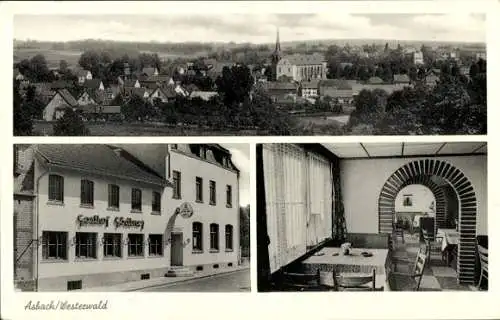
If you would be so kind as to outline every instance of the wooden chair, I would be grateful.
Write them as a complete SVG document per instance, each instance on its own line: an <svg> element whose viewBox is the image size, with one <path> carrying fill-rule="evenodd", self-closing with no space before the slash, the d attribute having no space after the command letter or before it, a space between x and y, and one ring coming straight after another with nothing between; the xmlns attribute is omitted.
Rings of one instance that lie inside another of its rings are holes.
<svg viewBox="0 0 500 320"><path fill-rule="evenodd" d="M402 225L398 222L393 222L393 239L396 240L397 240L398 235L401 239L403 244L405 243L404 240L404 230Z"/></svg>
<svg viewBox="0 0 500 320"><path fill-rule="evenodd" d="M419 291L421 282L426 264L427 260L427 254L426 249L420 248L416 258L412 274L408 274L396 272L391 272L390 275L391 279L397 282L399 281L403 281L410 284L411 288L410 289L414 291ZM396 287L398 286L393 286Z"/></svg>
<svg viewBox="0 0 500 320"><path fill-rule="evenodd" d="M478 244L477 246L478 250L481 271L479 280L478 284L478 288L480 288L482 283L483 278L487 280L488 280L488 249L487 249L482 246Z"/></svg>
<svg viewBox="0 0 500 320"><path fill-rule="evenodd" d="M384 287L376 288L376 270L373 268L372 275L360 274L353 273L349 274L334 275L335 291L383 291ZM372 285L366 285L371 284Z"/></svg>
<svg viewBox="0 0 500 320"><path fill-rule="evenodd" d="M309 273L311 274L303 273L299 273L283 272L282 277L282 291L326 291L327 287L321 284L320 279L320 272L319 270L315 273Z"/></svg>
<svg viewBox="0 0 500 320"><path fill-rule="evenodd" d="M427 260L430 265L433 256L438 256L442 262L447 260L445 255L442 251L442 245L443 237L439 236L435 236L427 231L423 229L423 236L426 247L427 255Z"/></svg>

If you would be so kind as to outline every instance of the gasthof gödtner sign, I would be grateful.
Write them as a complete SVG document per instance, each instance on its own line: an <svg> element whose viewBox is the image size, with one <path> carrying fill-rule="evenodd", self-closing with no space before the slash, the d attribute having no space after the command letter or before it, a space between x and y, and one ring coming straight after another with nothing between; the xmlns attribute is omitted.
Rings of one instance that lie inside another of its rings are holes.
<svg viewBox="0 0 500 320"><path fill-rule="evenodd" d="M181 204L179 208L179 214L184 218L190 218L193 214L194 212L192 207L189 203L185 202Z"/></svg>
<svg viewBox="0 0 500 320"><path fill-rule="evenodd" d="M85 226L100 226L102 225L107 228L109 225L110 216L102 217L96 215L88 217L89 216L80 215L77 217L77 221L80 227ZM115 217L113 221L115 228L123 227L126 228L140 228L140 230L143 230L145 224L144 220L135 220L128 217L127 218L121 217Z"/></svg>

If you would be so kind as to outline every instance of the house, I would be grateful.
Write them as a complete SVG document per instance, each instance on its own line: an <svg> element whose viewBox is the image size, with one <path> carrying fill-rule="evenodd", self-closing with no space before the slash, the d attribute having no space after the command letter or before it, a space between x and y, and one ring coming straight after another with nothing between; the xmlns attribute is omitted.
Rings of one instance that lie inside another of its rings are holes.
<svg viewBox="0 0 500 320"><path fill-rule="evenodd" d="M23 85L29 84L29 79L28 79L20 72L18 68L15 68L13 73L13 77L15 81L19 81L20 84L25 84Z"/></svg>
<svg viewBox="0 0 500 320"><path fill-rule="evenodd" d="M189 96L190 99L199 98L205 101L208 101L212 98L216 96L218 96L218 94L217 92L209 91L192 91Z"/></svg>
<svg viewBox="0 0 500 320"><path fill-rule="evenodd" d="M158 76L159 74L159 72L157 68L155 67L146 67L142 69L142 74L146 75L148 77L154 76Z"/></svg>
<svg viewBox="0 0 500 320"><path fill-rule="evenodd" d="M149 99L152 104L156 99L160 99L163 103L167 102L171 99L175 98L178 95L175 91L175 86L170 85L162 87L158 87L149 95Z"/></svg>
<svg viewBox="0 0 500 320"><path fill-rule="evenodd" d="M201 91L196 85L192 84L189 84L184 87L184 88L188 95L194 91Z"/></svg>
<svg viewBox="0 0 500 320"><path fill-rule="evenodd" d="M395 74L393 77L393 83L396 84L408 84L410 83L410 79L408 75L406 74Z"/></svg>
<svg viewBox="0 0 500 320"><path fill-rule="evenodd" d="M96 99L93 98L89 92L90 91L84 91L77 100L77 104L80 106L83 106L97 104Z"/></svg>
<svg viewBox="0 0 500 320"><path fill-rule="evenodd" d="M51 121L56 120L63 116L66 109L69 108L76 108L78 104L77 101L67 89L61 89L56 91L56 92L45 107L43 111L43 119L47 121Z"/></svg>
<svg viewBox="0 0 500 320"><path fill-rule="evenodd" d="M327 65L324 56L317 54L306 55L297 54L286 56L280 59L275 66L276 70L276 79L278 79L282 76L286 76L296 81L308 81L314 79L326 79Z"/></svg>
<svg viewBox="0 0 500 320"><path fill-rule="evenodd" d="M37 95L40 100L45 103L48 103L55 93L55 90L52 89L52 84L47 82L42 82L44 83L33 83L32 85L35 89L35 95Z"/></svg>
<svg viewBox="0 0 500 320"><path fill-rule="evenodd" d="M464 76L468 77L470 72L470 66L461 66L460 69L460 74L464 75Z"/></svg>
<svg viewBox="0 0 500 320"><path fill-rule="evenodd" d="M66 80L57 80L53 82L52 81L51 87L53 90L66 89L70 89L74 87L74 83L72 81Z"/></svg>
<svg viewBox="0 0 500 320"><path fill-rule="evenodd" d="M425 84L432 87L436 86L439 81L439 77L432 73L429 73L431 74L426 75L425 80Z"/></svg>
<svg viewBox="0 0 500 320"><path fill-rule="evenodd" d="M91 105L82 106L78 108L83 118L88 121L93 120L118 121L122 119L121 106L105 106L93 104L89 104Z"/></svg>
<svg viewBox="0 0 500 320"><path fill-rule="evenodd" d="M317 97L319 94L319 86L320 80L314 79L314 80L302 82L300 86L301 96L305 98Z"/></svg>
<svg viewBox="0 0 500 320"><path fill-rule="evenodd" d="M139 80L125 80L124 79L122 87L136 88L140 88L141 86Z"/></svg>
<svg viewBox="0 0 500 320"><path fill-rule="evenodd" d="M379 77L370 77L367 82L367 84L381 84L385 82Z"/></svg>
<svg viewBox="0 0 500 320"><path fill-rule="evenodd" d="M350 89L339 89L335 87L321 87L321 97L329 97L335 99L339 103L344 105L351 104L353 103L353 99L354 93L352 88Z"/></svg>
<svg viewBox="0 0 500 320"><path fill-rule="evenodd" d="M130 92L131 95L134 95L140 97L144 99L147 99L149 96L149 94L146 88L142 88L142 87L140 88L132 88L132 90Z"/></svg>
<svg viewBox="0 0 500 320"><path fill-rule="evenodd" d="M76 75L78 79L78 83L79 85L83 85L87 80L92 80L92 73L88 70L78 70L76 73Z"/></svg>
<svg viewBox="0 0 500 320"><path fill-rule="evenodd" d="M92 80L87 80L83 83L83 87L87 89L96 90L104 90L105 88L103 82L99 79L90 79Z"/></svg>

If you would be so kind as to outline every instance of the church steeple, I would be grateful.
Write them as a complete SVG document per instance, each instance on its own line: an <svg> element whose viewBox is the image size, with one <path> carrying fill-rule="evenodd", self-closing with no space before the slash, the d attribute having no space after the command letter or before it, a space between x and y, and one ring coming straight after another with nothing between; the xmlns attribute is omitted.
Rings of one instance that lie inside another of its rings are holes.
<svg viewBox="0 0 500 320"><path fill-rule="evenodd" d="M275 53L280 53L281 51L280 43L279 32L279 28L277 28L276 44L275 49Z"/></svg>

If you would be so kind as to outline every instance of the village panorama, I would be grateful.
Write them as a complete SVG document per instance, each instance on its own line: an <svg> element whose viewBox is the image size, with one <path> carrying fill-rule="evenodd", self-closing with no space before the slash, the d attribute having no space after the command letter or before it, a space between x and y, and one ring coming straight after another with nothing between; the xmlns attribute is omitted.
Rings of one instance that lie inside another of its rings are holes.
<svg viewBox="0 0 500 320"><path fill-rule="evenodd" d="M101 40L79 40L63 42L52 42L29 40L14 40L14 135L146 135L150 136L215 135L411 135L434 134L486 134L486 47L484 43L438 42L434 41L354 40L286 41L277 29L269 35L269 44L235 43L194 43L128 42Z"/></svg>

